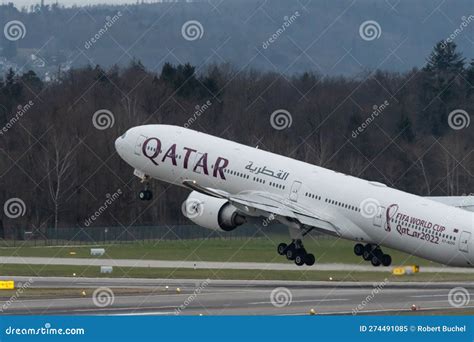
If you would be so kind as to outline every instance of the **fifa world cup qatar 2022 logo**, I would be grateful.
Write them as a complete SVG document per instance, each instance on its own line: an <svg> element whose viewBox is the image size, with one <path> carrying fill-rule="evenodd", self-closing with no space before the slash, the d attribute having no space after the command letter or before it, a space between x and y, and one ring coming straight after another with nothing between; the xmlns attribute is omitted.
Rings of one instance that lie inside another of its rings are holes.
<svg viewBox="0 0 474 342"><path fill-rule="evenodd" d="M385 231L389 232L392 230L391 223L390 223L392 219L397 213L399 209L399 208L398 204L393 204L389 206L386 211L386 216Z"/></svg>

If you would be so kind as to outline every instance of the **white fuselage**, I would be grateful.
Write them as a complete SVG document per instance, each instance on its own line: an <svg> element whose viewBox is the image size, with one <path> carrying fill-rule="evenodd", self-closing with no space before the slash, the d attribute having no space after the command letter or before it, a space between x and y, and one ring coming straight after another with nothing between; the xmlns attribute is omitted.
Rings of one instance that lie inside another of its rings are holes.
<svg viewBox="0 0 474 342"><path fill-rule="evenodd" d="M303 207L328 214L344 222L338 230L338 235L346 239L385 246L448 265L469 267L474 264L474 249L471 238L473 227L473 213L388 187L380 183L367 181L272 153L181 127L165 125L147 125L132 128L116 141L116 148L120 156L130 165L153 178L181 186L184 180L194 180L201 186L236 194L245 191L262 191L281 196Z"/></svg>

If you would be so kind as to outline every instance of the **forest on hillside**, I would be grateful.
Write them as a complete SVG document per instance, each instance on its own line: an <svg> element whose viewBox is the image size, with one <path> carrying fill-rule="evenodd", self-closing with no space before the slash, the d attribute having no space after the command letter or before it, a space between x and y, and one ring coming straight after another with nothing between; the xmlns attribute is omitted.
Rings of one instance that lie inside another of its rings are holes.
<svg viewBox="0 0 474 342"><path fill-rule="evenodd" d="M440 42L434 48L424 67L403 73L396 73L379 70L356 77L330 77L308 72L290 76L273 72L264 72L249 68L241 69L228 64L213 65L197 70L190 64L165 64L159 72L149 71L137 60L126 67L87 66L59 73L55 81L45 83L32 71L19 74L9 71L0 82L0 203L19 197L26 205L26 214L14 220L3 216L1 227L83 227L92 214L111 196L120 192L120 197L91 225L144 225L185 222L181 214L181 204L188 192L156 181L151 184L156 195L151 206L136 199L141 186L129 166L119 158L114 149L114 140L131 126L158 123L184 126L318 165L351 175L385 183L390 186L421 195L460 195L474 191L473 127L470 123L470 114L474 113L474 63L471 56L463 56L453 43ZM276 129L271 120L272 113L282 110L287 112L291 121ZM108 112L109 120L100 124L93 117L96 112Z"/></svg>
<svg viewBox="0 0 474 342"><path fill-rule="evenodd" d="M407 0L395 1L363 0L299 1L277 0L175 1L152 4L136 4L124 6L104 5L65 8L55 4L42 7L38 4L27 8L15 8L14 2L0 6L0 27L12 21L21 21L25 35L13 42L0 34L0 71L2 67L2 57L19 68L26 64L38 73L53 72L59 68L80 67L90 64L109 68L115 64L126 67L133 58L139 59L148 70L159 71L166 60L176 64L190 63L196 65L227 62L239 68L248 64L259 70L289 74L313 70L324 75L352 75L379 68L390 71L405 71L413 66L421 68L432 46L438 41L454 35L459 48L467 53L472 50L473 24L472 0L456 0L455 6L443 1L422 0L414 1ZM363 22L374 20L379 25L380 38L368 41L360 37L360 27ZM183 25L189 22L197 23L198 36L190 40L182 36Z"/></svg>

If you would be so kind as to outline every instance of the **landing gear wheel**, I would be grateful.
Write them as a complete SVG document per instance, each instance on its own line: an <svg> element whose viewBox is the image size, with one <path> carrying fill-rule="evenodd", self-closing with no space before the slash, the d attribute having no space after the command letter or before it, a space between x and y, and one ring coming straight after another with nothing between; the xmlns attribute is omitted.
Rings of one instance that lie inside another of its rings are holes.
<svg viewBox="0 0 474 342"><path fill-rule="evenodd" d="M384 254L381 249L377 247L378 248L376 248L372 251L372 255L377 257L380 261L381 259Z"/></svg>
<svg viewBox="0 0 474 342"><path fill-rule="evenodd" d="M280 243L277 248L277 251L279 255L284 255L286 250L288 247L288 245L284 243Z"/></svg>
<svg viewBox="0 0 474 342"><path fill-rule="evenodd" d="M377 256L373 256L371 260L372 265L376 267L381 265L381 261L380 260Z"/></svg>
<svg viewBox="0 0 474 342"><path fill-rule="evenodd" d="M290 246L292 245L288 246L287 250L286 251L286 256L288 260L294 260L296 256L295 254L296 250L295 250L294 246Z"/></svg>
<svg viewBox="0 0 474 342"><path fill-rule="evenodd" d="M383 254L383 256L381 258L381 262L383 266L390 266L392 262L392 260L391 256L387 254Z"/></svg>
<svg viewBox="0 0 474 342"><path fill-rule="evenodd" d="M296 265L301 266L305 264L305 255L301 253L298 253L295 258L294 260Z"/></svg>
<svg viewBox="0 0 474 342"><path fill-rule="evenodd" d="M356 256L362 256L364 252L365 248L362 244L359 243L354 246L354 252Z"/></svg>
<svg viewBox="0 0 474 342"><path fill-rule="evenodd" d="M300 239L294 239L290 244L280 243L277 248L278 254L286 256L286 259L294 261L296 265L301 266L305 264L309 266L314 265L315 261L315 256L312 254L308 254L302 243Z"/></svg>
<svg viewBox="0 0 474 342"><path fill-rule="evenodd" d="M315 264L315 257L314 255L310 253L311 254L306 254L305 259L304 257L305 261L304 259L306 265L311 266Z"/></svg>
<svg viewBox="0 0 474 342"><path fill-rule="evenodd" d="M139 199L143 201L147 201L151 200L153 196L152 197L152 192L149 190L143 190L139 192Z"/></svg>
<svg viewBox="0 0 474 342"><path fill-rule="evenodd" d="M369 261L370 260L372 256L371 257L371 253L366 250L365 250L362 255L362 256L365 261Z"/></svg>

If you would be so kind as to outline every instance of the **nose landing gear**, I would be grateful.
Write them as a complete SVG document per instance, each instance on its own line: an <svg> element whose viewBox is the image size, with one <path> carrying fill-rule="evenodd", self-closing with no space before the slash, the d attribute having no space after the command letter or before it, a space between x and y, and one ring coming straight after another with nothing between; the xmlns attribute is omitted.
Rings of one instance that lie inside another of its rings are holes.
<svg viewBox="0 0 474 342"><path fill-rule="evenodd" d="M370 244L363 245L359 243L354 246L354 251L355 255L360 256L366 261L370 261L372 265L376 267L381 265L386 266L390 266L392 262L391 256L387 254L384 254L379 246Z"/></svg>
<svg viewBox="0 0 474 342"><path fill-rule="evenodd" d="M152 199L153 198L153 194L151 190L147 190L147 189L139 192L139 199L143 201L148 201Z"/></svg>
<svg viewBox="0 0 474 342"><path fill-rule="evenodd" d="M149 201L153 198L153 194L151 190L148 189L150 176L144 174L143 175L141 178L141 182L144 183L145 187L145 189L140 191L139 194L139 199L143 201Z"/></svg>
<svg viewBox="0 0 474 342"><path fill-rule="evenodd" d="M315 257L312 253L307 253L300 239L293 240L288 246L286 243L280 243L277 248L277 252L281 255L285 255L288 260L294 260L296 265L301 266L305 264L309 266L314 265L315 261Z"/></svg>

